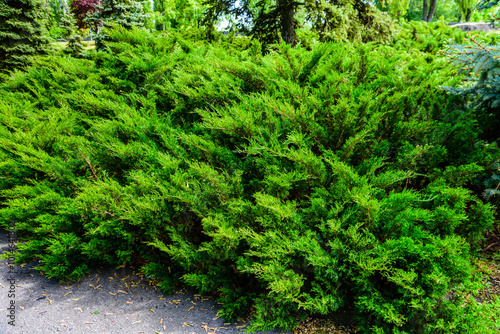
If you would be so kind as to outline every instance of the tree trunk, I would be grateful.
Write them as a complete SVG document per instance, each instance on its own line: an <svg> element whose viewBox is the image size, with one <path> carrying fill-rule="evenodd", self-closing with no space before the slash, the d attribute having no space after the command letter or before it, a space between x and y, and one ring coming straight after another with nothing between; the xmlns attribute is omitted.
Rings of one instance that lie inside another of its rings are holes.
<svg viewBox="0 0 500 334"><path fill-rule="evenodd" d="M427 0L423 0L423 21L426 22L427 22L428 5L428 1Z"/></svg>
<svg viewBox="0 0 500 334"><path fill-rule="evenodd" d="M436 9L437 0L431 0L430 5L429 11L427 17L427 22L432 22L433 17Z"/></svg>
<svg viewBox="0 0 500 334"><path fill-rule="evenodd" d="M471 9L467 9L466 19L465 17L466 22L469 22L471 14Z"/></svg>
<svg viewBox="0 0 500 334"><path fill-rule="evenodd" d="M295 21L294 17L295 11L293 0L280 0L277 5L281 7L281 35L284 41L288 44L295 45Z"/></svg>
<svg viewBox="0 0 500 334"><path fill-rule="evenodd" d="M399 21L401 14L401 13L398 9L397 14L397 20Z"/></svg>

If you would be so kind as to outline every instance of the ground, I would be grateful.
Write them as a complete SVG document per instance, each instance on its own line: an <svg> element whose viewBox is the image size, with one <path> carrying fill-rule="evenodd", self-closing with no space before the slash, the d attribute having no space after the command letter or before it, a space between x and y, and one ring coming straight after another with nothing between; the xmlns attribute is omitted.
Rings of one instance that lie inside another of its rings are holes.
<svg viewBox="0 0 500 334"><path fill-rule="evenodd" d="M48 279L33 268L37 263L14 267L15 289L15 298L9 298L10 276L6 261L0 261L0 334L16 334L20 333L35 334L70 333L79 334L93 333L122 334L143 333L148 334L165 333L187 334L196 333L209 333L226 334L241 333L248 323L243 319L235 323L228 323L217 315L220 306L211 297L197 295L185 290L178 291L173 295L164 295L133 267L116 268L100 268L75 284L61 284L55 279ZM11 300L15 300L15 327L8 324L7 309ZM7 233L0 230L0 249L2 253L8 249ZM278 333L270 331L266 334Z"/></svg>

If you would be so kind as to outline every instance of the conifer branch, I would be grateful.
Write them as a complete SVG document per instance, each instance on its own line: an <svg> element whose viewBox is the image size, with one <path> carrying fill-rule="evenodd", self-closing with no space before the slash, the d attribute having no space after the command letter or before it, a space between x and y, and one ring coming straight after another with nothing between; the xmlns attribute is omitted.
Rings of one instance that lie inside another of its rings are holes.
<svg viewBox="0 0 500 334"><path fill-rule="evenodd" d="M99 179L94 170L89 160L78 150L78 151L81 156L85 161L91 170L92 173L97 180L99 180Z"/></svg>
<svg viewBox="0 0 500 334"><path fill-rule="evenodd" d="M239 78L249 84L256 88L258 90L260 90L264 87L260 87L256 85L256 84L239 74L235 72L225 68L220 67L212 63L209 64L214 67L227 72Z"/></svg>

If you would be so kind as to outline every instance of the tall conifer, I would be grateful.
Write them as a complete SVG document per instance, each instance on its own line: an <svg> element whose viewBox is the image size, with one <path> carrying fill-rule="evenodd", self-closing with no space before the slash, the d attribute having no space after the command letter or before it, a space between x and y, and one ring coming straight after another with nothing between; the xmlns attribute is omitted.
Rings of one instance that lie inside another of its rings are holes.
<svg viewBox="0 0 500 334"><path fill-rule="evenodd" d="M49 40L45 34L45 29L42 22L48 13L40 0L0 0L0 72L7 72L14 69L21 69L29 66L32 62L33 56L46 53L49 48Z"/></svg>
<svg viewBox="0 0 500 334"><path fill-rule="evenodd" d="M64 36L67 40L68 44L64 52L70 54L75 57L84 57L85 55L83 51L84 47L82 43L82 36L76 32L77 30L76 20L74 16L70 11L64 15L61 19L60 27L66 32Z"/></svg>

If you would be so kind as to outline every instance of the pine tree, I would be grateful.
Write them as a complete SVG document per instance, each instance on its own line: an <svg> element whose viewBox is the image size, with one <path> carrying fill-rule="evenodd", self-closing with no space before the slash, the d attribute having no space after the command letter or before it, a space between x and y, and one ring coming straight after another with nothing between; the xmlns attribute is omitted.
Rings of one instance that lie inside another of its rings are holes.
<svg viewBox="0 0 500 334"><path fill-rule="evenodd" d="M64 37L68 40L68 44L64 51L66 53L70 54L75 57L84 57L85 55L83 51L84 47L82 43L82 36L75 31L77 31L76 20L72 13L68 12L61 18L61 22L60 27L64 29L65 31Z"/></svg>
<svg viewBox="0 0 500 334"><path fill-rule="evenodd" d="M467 107L475 113L474 118L481 126L481 132L480 136L481 142L477 142L475 145L497 147L500 143L500 134L498 130L500 126L500 45L488 45L477 40L477 35L473 36L468 35L469 45L464 45L456 44L448 45L444 52L457 64L460 66L459 73L464 73L465 76L461 85L453 87L446 86L442 87L451 94L457 95L465 98L468 102ZM482 183L484 189L483 196L488 199L495 195L496 203L500 203L500 157L497 157L488 167L490 173Z"/></svg>
<svg viewBox="0 0 500 334"><path fill-rule="evenodd" d="M103 0L101 3L96 5L94 14L89 16L84 20L90 25L98 26L102 24L105 27L110 27L112 23L116 23L130 30L134 26L139 27L143 27L147 16L144 12L143 6L139 1L131 0ZM108 40L108 37L105 33L99 32L95 38L96 42L96 48L103 51L104 47L103 41Z"/></svg>
<svg viewBox="0 0 500 334"><path fill-rule="evenodd" d="M0 3L0 71L5 73L12 70L25 68L31 64L35 55L48 53L49 48L49 40L45 33L42 21L46 18L48 14L41 1L37 0L2 0Z"/></svg>

